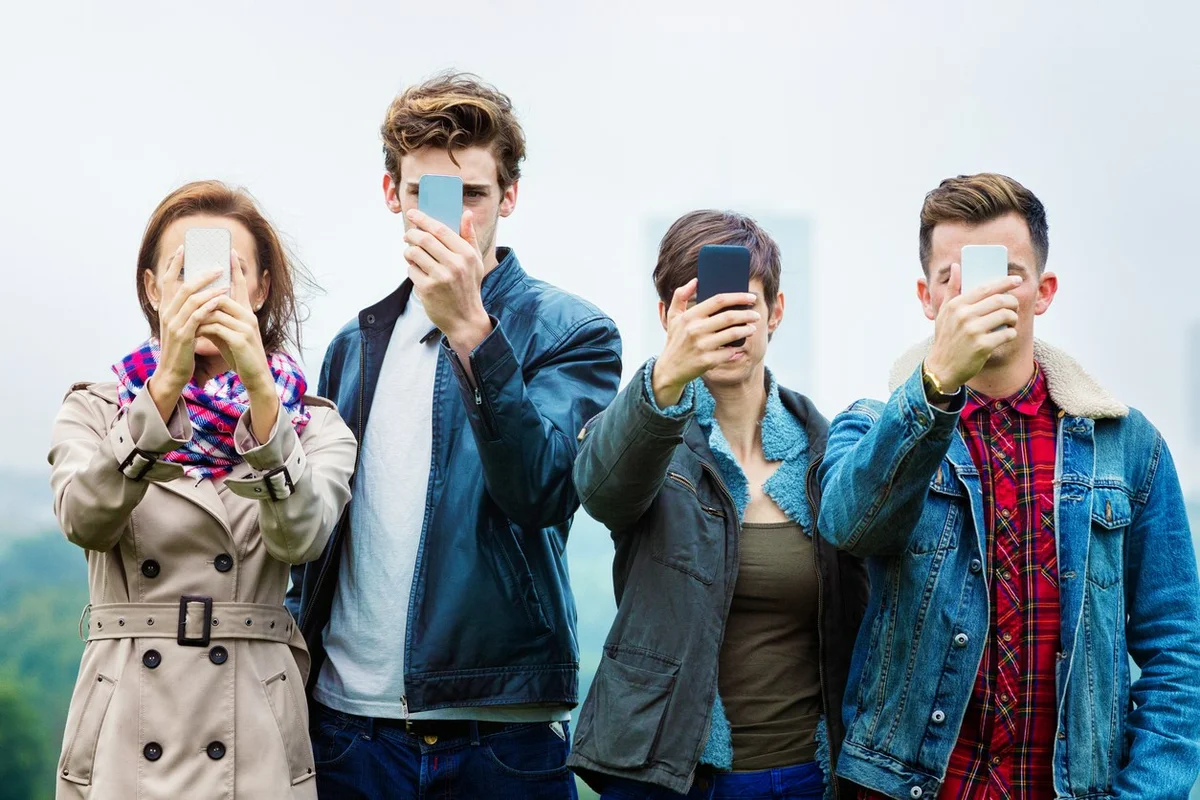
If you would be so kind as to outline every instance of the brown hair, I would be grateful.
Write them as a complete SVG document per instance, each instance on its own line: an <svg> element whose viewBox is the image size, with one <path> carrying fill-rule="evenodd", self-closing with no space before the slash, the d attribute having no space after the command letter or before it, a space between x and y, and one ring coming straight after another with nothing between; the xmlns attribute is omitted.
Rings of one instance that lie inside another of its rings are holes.
<svg viewBox="0 0 1200 800"><path fill-rule="evenodd" d="M290 256L270 222L266 219L249 193L215 180L191 182L175 190L162 200L152 214L144 233L137 260L136 281L139 302L154 336L159 334L160 319L148 296L143 275L147 271L154 272L161 257L160 245L163 232L175 221L184 217L204 214L229 218L243 224L254 238L259 273L270 273L270 289L257 316L264 348L268 354L280 351L290 342L298 351L301 346L301 305L296 298L296 283L312 288L312 282L304 268Z"/></svg>
<svg viewBox="0 0 1200 800"><path fill-rule="evenodd" d="M928 277L933 229L940 223L955 221L975 225L985 223L1010 213L1020 214L1027 223L1035 253L1039 274L1044 268L1049 254L1048 225L1044 206L1034 194L1012 178L994 173L981 173L945 179L925 197L920 217L919 252L922 267Z"/></svg>
<svg viewBox="0 0 1200 800"><path fill-rule="evenodd" d="M661 300L669 305L677 289L696 277L699 252L704 245L743 245L751 252L751 278L761 280L768 309L772 308L779 290L781 270L781 257L778 245L752 218L734 212L710 210L697 210L684 215L672 224L661 241L658 258L653 274L654 284Z"/></svg>
<svg viewBox="0 0 1200 800"><path fill-rule="evenodd" d="M490 147L498 168L498 184L505 190L520 178L520 162L525 158L525 139L509 98L474 75L465 73L444 73L407 89L391 102L381 128L385 167L395 181L400 182L400 160L404 155L425 147L443 147L456 165L454 150L475 146Z"/></svg>

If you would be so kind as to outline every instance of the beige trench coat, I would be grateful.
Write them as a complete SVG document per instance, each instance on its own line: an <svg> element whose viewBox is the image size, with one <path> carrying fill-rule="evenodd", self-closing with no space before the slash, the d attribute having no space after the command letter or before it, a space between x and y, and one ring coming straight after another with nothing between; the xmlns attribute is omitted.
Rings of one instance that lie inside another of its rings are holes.
<svg viewBox="0 0 1200 800"><path fill-rule="evenodd" d="M191 439L191 426L182 400L166 425L146 391L118 414L116 383L76 385L66 398L55 422L50 460L57 518L68 540L86 549L91 607L80 628L88 638L69 711L58 770L57 797L104 800L317 798L304 687L310 662L299 630L282 604L291 564L313 560L321 553L350 496L349 484L357 453L353 435L328 401L306 397L312 418L299 437L282 411L270 440L258 446L243 416L234 435L245 461L222 481L189 479L178 465L155 460Z"/></svg>

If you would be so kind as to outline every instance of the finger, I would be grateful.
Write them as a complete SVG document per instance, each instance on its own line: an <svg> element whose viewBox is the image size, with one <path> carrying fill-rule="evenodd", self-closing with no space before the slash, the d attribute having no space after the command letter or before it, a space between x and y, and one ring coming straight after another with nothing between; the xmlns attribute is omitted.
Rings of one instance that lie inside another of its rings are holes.
<svg viewBox="0 0 1200 800"><path fill-rule="evenodd" d="M980 341L982 345L990 350L994 349L1017 338L1018 333L1015 327L1005 327L992 331L984 336Z"/></svg>
<svg viewBox="0 0 1200 800"><path fill-rule="evenodd" d="M418 269L428 277L432 279L441 274L444 268L437 260L421 247L413 246L405 250L404 257L410 266Z"/></svg>
<svg viewBox="0 0 1200 800"><path fill-rule="evenodd" d="M711 316L733 306L753 306L758 298L753 293L726 293L716 295L694 306L691 311L698 316Z"/></svg>
<svg viewBox="0 0 1200 800"><path fill-rule="evenodd" d="M189 318L196 313L198 309L210 306L210 311L217 307L216 300L225 294L224 288L213 288L192 295L185 300L172 319L184 321L181 328L186 327Z"/></svg>
<svg viewBox="0 0 1200 800"><path fill-rule="evenodd" d="M981 332L990 332L1001 326L1015 326L1019 320L1017 312L1007 308L1003 308L981 317L976 320L974 324L974 330Z"/></svg>
<svg viewBox="0 0 1200 800"><path fill-rule="evenodd" d="M1019 300L1010 293L999 293L988 296L976 303L968 306L967 311L969 315L982 316L989 314L1001 309L1009 309L1016 311L1019 307Z"/></svg>
<svg viewBox="0 0 1200 800"><path fill-rule="evenodd" d="M177 287L183 267L184 255L184 248L181 244L171 257L163 274L161 287L162 293L159 315L160 319L167 319L177 307L178 292Z"/></svg>
<svg viewBox="0 0 1200 800"><path fill-rule="evenodd" d="M408 277L413 283L418 296L423 298L425 291L432 287L433 281L429 275L420 268L410 263L408 269Z"/></svg>
<svg viewBox="0 0 1200 800"><path fill-rule="evenodd" d="M248 288L243 264L235 248L230 249L230 275L231 289L230 293L234 299L249 306Z"/></svg>
<svg viewBox="0 0 1200 800"><path fill-rule="evenodd" d="M952 263L950 269L950 274L948 288L948 298L958 297L962 292L962 283L961 266L957 263Z"/></svg>
<svg viewBox="0 0 1200 800"><path fill-rule="evenodd" d="M224 299L231 303L226 296L217 298L217 303L215 307L206 318L204 322L218 322L246 337L252 333L254 327L243 319L232 314L220 301Z"/></svg>
<svg viewBox="0 0 1200 800"><path fill-rule="evenodd" d="M688 302L695 296L698 284L698 278L694 278L675 290L668 311L668 323L675 318L686 311Z"/></svg>
<svg viewBox="0 0 1200 800"><path fill-rule="evenodd" d="M752 309L734 308L699 320L695 329L704 333L709 333L722 330L735 325L757 324L761 319L761 313Z"/></svg>
<svg viewBox="0 0 1200 800"><path fill-rule="evenodd" d="M699 340L697 344L702 351L713 351L730 345L734 342L752 336L757 331L757 326L753 324L749 324L731 327L711 334Z"/></svg>
<svg viewBox="0 0 1200 800"><path fill-rule="evenodd" d="M453 254L436 236L429 232L415 228L411 228L405 232L404 239L409 245L420 248L430 255L436 262L447 263Z"/></svg>
<svg viewBox="0 0 1200 800"><path fill-rule="evenodd" d="M198 328L204 323L207 318L216 308L216 297L212 297L207 301L201 304L191 312L185 319L178 332L188 339L194 339L197 334Z"/></svg>
<svg viewBox="0 0 1200 800"><path fill-rule="evenodd" d="M439 221L417 209L411 209L408 213L409 221L419 229L429 233L450 250L455 251L459 250L463 242L462 238L458 233ZM454 245L458 243L458 248Z"/></svg>
<svg viewBox="0 0 1200 800"><path fill-rule="evenodd" d="M1001 279L983 284L970 290L963 295L964 303L975 304L990 296L1011 291L1017 287L1024 281L1020 275L1010 275Z"/></svg>
<svg viewBox="0 0 1200 800"><path fill-rule="evenodd" d="M256 328L258 324L258 319L250 308L228 295L223 294L217 297L218 302L217 308L228 315L249 328Z"/></svg>

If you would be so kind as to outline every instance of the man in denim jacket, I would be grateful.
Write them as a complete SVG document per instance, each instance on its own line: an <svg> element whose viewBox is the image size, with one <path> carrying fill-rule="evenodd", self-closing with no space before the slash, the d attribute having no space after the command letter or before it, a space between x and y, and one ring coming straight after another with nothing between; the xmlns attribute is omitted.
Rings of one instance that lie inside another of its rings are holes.
<svg viewBox="0 0 1200 800"><path fill-rule="evenodd" d="M1045 268L1049 233L1042 205L1030 191L1005 176L984 174L946 180L927 196L922 212L920 298L927 317L935 322L933 338L900 359L888 402L861 401L834 419L820 476L824 494L817 529L835 545L867 559L872 594L856 645L843 709L847 732L837 772L865 788L860 798L1185 798L1200 769L1200 583L1179 481L1163 437L1142 415L1115 400L1066 355L1033 338L1033 319L1048 310L1058 285ZM1005 244L1010 276L964 292L960 262L963 245ZM1131 684L1130 656L1141 670Z"/></svg>

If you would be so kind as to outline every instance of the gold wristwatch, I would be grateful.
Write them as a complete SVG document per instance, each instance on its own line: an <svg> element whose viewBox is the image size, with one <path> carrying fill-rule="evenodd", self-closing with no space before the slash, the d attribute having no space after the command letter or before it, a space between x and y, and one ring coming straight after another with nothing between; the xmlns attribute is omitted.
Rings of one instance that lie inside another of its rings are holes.
<svg viewBox="0 0 1200 800"><path fill-rule="evenodd" d="M943 388L939 380L933 374L923 362L922 365L922 377L924 389L927 397L928 402L935 405L950 402L958 395L961 390L951 393L946 393Z"/></svg>

